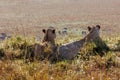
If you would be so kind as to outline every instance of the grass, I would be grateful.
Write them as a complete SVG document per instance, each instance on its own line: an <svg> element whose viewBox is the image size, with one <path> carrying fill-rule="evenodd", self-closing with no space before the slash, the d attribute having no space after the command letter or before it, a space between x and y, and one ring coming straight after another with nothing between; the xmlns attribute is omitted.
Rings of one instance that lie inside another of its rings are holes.
<svg viewBox="0 0 120 80"><path fill-rule="evenodd" d="M0 80L119 80L120 78L120 70L119 66L116 66L115 63L115 57L119 57L119 49L117 52L113 51L110 51L107 53L102 57L98 55L90 55L93 54L94 54L93 47L94 49L95 45L94 43L88 43L81 49L80 54L78 57L73 60L68 60L70 61L65 60L61 61L57 61L56 63L52 63L47 59L46 59L42 61L35 60L37 61L31 62L25 63L25 62L24 58L20 59L16 58L12 59L4 59L0 60ZM34 44L35 42L33 38L26 38L18 36L7 40L3 43L3 47L2 45L0 52L4 52L5 49L5 53L7 54L6 52L10 52L13 54L17 55L21 53L21 52L25 50L25 48L21 49L20 50L21 46L28 46ZM119 46L119 42L118 44L117 42L120 38L117 38L113 40L113 38L107 39L104 38L105 41L106 39L106 43L109 44L113 43L115 46ZM71 42L71 40L73 36L68 36L70 39L69 38L67 42L66 39L67 37L61 42L62 41L57 40L57 43L61 43L61 44L68 42ZM78 40L79 38L77 37L76 39L74 37L73 40ZM48 48L45 50L49 52L49 49ZM112 48L111 45L110 47ZM91 54L89 54L90 52Z"/></svg>

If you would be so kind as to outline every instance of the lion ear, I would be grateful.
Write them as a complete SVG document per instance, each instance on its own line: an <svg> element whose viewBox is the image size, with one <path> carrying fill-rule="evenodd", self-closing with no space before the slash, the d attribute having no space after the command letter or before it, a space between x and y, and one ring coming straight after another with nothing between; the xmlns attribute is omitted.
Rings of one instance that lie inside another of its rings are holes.
<svg viewBox="0 0 120 80"><path fill-rule="evenodd" d="M46 33L46 30L44 29L41 31L44 33Z"/></svg>
<svg viewBox="0 0 120 80"><path fill-rule="evenodd" d="M90 26L87 27L89 32L90 31L91 31L92 28Z"/></svg>
<svg viewBox="0 0 120 80"><path fill-rule="evenodd" d="M96 26L99 30L101 28L100 25L96 25Z"/></svg>
<svg viewBox="0 0 120 80"><path fill-rule="evenodd" d="M55 28L52 32L55 34Z"/></svg>

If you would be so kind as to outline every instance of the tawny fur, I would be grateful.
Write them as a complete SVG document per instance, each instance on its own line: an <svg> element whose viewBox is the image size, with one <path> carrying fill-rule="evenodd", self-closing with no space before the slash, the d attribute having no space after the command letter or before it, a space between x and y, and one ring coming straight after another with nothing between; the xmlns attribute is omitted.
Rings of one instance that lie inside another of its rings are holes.
<svg viewBox="0 0 120 80"><path fill-rule="evenodd" d="M99 31L100 30L100 26L98 25L95 27L91 27L93 28L88 27L89 33L89 34L82 39L78 41L73 42L65 45L62 45L60 46L58 51L60 56L65 59L69 59L67 60L74 58L76 56L77 56L78 53L83 46L85 42L92 41L96 39L100 38Z"/></svg>
<svg viewBox="0 0 120 80"><path fill-rule="evenodd" d="M54 52L55 40L56 36L55 31L55 29L46 29L48 30L43 29L44 36L43 41L43 43L41 44L36 43L33 45L29 47L31 47L33 52L27 53L26 58L31 58L33 61L35 57L36 58L42 55L43 53L44 55L44 50L46 46L47 48L47 45L50 45L51 50L53 50Z"/></svg>

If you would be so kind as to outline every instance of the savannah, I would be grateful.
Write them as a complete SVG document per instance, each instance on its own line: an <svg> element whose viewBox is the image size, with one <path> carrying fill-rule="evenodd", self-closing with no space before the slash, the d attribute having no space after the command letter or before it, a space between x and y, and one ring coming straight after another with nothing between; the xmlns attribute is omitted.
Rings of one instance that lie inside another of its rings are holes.
<svg viewBox="0 0 120 80"><path fill-rule="evenodd" d="M120 80L120 34L119 30L120 30L120 0L50 0L0 0L0 80Z"/></svg>

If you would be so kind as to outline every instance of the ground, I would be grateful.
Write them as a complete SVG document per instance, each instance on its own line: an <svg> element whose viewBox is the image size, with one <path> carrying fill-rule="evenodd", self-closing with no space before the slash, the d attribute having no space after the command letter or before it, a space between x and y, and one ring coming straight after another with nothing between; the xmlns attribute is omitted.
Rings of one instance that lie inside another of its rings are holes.
<svg viewBox="0 0 120 80"><path fill-rule="evenodd" d="M51 0L53 1L45 0L11 0L0 0L0 31L8 33L10 35L23 34L26 36L28 35L37 36L39 37L42 36L41 30L42 28L46 28L50 26L54 26L55 28L68 27L77 28L81 27L87 29L85 28L89 25L91 26L93 25L100 24L102 27L102 31L103 35L118 35L119 33L120 25L119 21L120 23L120 1L118 0L91 0L93 1L87 0Z"/></svg>

